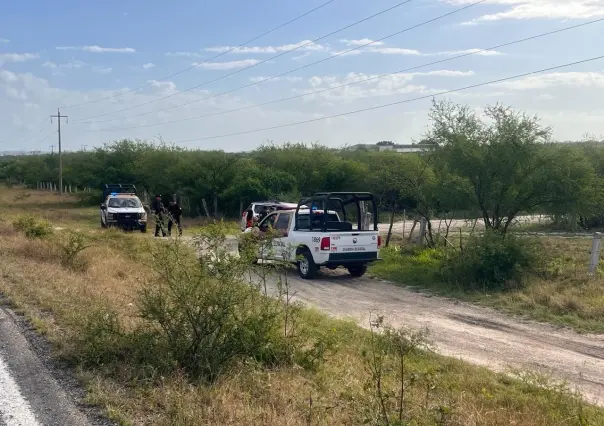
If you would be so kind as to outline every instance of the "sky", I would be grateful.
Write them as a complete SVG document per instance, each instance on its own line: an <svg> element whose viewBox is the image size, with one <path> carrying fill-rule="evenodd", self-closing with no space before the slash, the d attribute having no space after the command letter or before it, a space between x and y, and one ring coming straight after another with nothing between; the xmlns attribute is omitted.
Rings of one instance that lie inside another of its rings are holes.
<svg viewBox="0 0 604 426"><path fill-rule="evenodd" d="M122 138L162 141L189 148L249 151L265 143L306 142L336 147L387 140L406 145L420 139L430 124L429 112L432 98L466 104L480 112L485 106L500 103L539 117L544 125L551 126L555 140L580 140L587 134L604 135L604 58L490 84L482 84L604 55L604 20L504 47L500 45L604 18L604 0L485 0L476 5L477 0L307 0L303 2L273 0L202 2L194 0L108 0L100 2L30 0L26 2L5 2L0 21L0 151L48 151L57 144L56 119L51 123L49 115L68 115L62 123L62 145L65 150L91 149Z"/></svg>

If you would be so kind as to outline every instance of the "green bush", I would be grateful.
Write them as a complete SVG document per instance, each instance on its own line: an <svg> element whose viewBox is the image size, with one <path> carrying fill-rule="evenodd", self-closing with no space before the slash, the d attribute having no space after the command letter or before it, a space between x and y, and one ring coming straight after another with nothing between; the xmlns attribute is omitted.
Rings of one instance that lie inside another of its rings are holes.
<svg viewBox="0 0 604 426"><path fill-rule="evenodd" d="M78 232L68 232L66 238L62 238L59 242L59 246L61 247L61 264L67 268L76 271L84 271L88 266L87 260L82 257L82 252L90 247L87 237L83 234Z"/></svg>
<svg viewBox="0 0 604 426"><path fill-rule="evenodd" d="M441 273L444 280L457 284L463 289L502 290L517 288L523 286L529 276L537 272L541 263L538 253L539 246L536 241L511 234L504 235L493 232L486 232L481 235L472 237L461 251L449 251L443 263Z"/></svg>
<svg viewBox="0 0 604 426"><path fill-rule="evenodd" d="M24 233L26 237L30 239L39 238L43 238L47 237L52 234L53 230L49 223L45 221L36 218L32 216L22 216L13 223L13 227L18 231Z"/></svg>

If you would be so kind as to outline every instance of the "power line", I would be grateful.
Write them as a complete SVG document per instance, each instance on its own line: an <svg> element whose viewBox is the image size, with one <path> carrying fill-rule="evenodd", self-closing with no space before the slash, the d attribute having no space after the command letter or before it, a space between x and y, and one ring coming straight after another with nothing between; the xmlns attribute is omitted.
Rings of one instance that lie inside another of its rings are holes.
<svg viewBox="0 0 604 426"><path fill-rule="evenodd" d="M120 131L175 123L227 114L259 107L313 95L379 79L403 73L454 60L478 54L482 52L494 50L559 33L585 26L604 21L604 17L595 20L547 32L481 49L432 62L416 66L393 72L370 77L343 84L322 89L315 91L292 96L234 109L207 114L164 122L118 128L114 128L93 130L85 130L85 132L93 132Z"/></svg>
<svg viewBox="0 0 604 426"><path fill-rule="evenodd" d="M302 44L271 57L233 72L189 88L154 100L145 102L134 106L111 112L78 120L78 122L85 122L88 120L118 113L130 110L167 99L171 97L179 95L218 81L247 70L292 52L313 44L318 41L331 36L360 24L411 2L412 0L406 0L393 6L341 28L328 34L322 36L306 43ZM487 0L481 0L479 3L485 2ZM113 121L114 119L107 121Z"/></svg>
<svg viewBox="0 0 604 426"><path fill-rule="evenodd" d="M195 64L155 81L163 81L167 79L178 75L195 68L207 63L231 52L259 39L276 31L322 8L334 2L336 0L330 0L284 23L249 40L237 46L233 47L210 58L201 63ZM95 100L89 101L83 103L70 105L61 107L62 108L73 108L91 104L114 98L140 90L154 83L152 81L133 89L113 95Z"/></svg>
<svg viewBox="0 0 604 426"><path fill-rule="evenodd" d="M24 131L24 133L30 133L36 134L41 133L44 129L44 128L40 126L45 123L48 117L44 117L43 119L30 130ZM18 140L19 141L14 142L14 144L20 144L25 140L29 138L27 137L23 137Z"/></svg>
<svg viewBox="0 0 604 426"><path fill-rule="evenodd" d="M426 99L466 90L498 83L545 72L559 69L590 62L604 58L604 54L596 57L555 66L507 77L467 86L460 88L443 91L435 94L427 95L390 103L347 112L313 119L274 126L233 133L211 136L207 137L177 141L173 142L175 144L195 142L248 134L305 124L366 112Z"/></svg>
<svg viewBox="0 0 604 426"><path fill-rule="evenodd" d="M52 132L48 134L44 137L42 139L38 140L33 144L31 144L35 146L45 141L56 133L55 132L54 129Z"/></svg>

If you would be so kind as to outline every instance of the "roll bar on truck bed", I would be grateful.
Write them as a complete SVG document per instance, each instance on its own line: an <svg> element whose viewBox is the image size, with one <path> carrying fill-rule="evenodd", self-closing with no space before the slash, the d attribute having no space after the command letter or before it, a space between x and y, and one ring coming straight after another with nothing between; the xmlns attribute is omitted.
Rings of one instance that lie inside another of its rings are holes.
<svg viewBox="0 0 604 426"><path fill-rule="evenodd" d="M295 225L294 230L298 230L298 217L300 209L309 208L311 215L314 210L322 210L326 213L329 209L329 201L338 203L343 213L342 221L347 221L345 206L352 204L356 205L357 217L357 229L362 231L363 218L364 210L361 206L361 202L370 202L373 222L373 231L378 231L378 209L373 194L368 192L319 192L310 197L300 199L295 213ZM328 225L328 214L323 214L321 218L320 228L313 228L313 220L310 221L310 231L316 230L326 232Z"/></svg>

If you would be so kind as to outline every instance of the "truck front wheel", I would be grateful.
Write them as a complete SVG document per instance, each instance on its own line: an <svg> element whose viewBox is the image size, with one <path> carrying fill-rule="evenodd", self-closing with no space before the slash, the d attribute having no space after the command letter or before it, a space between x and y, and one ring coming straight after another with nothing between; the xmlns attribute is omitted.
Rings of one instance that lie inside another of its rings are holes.
<svg viewBox="0 0 604 426"><path fill-rule="evenodd" d="M361 277L366 273L367 269L367 265L365 264L354 264L356 265L351 265L347 268L350 274L354 277Z"/></svg>
<svg viewBox="0 0 604 426"><path fill-rule="evenodd" d="M303 251L300 255L301 258L298 261L297 265L299 274L301 278L306 279L311 279L315 277L317 273L318 269L313 259L312 254L308 251Z"/></svg>

